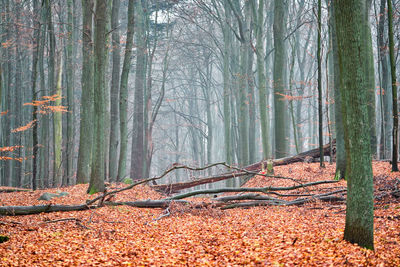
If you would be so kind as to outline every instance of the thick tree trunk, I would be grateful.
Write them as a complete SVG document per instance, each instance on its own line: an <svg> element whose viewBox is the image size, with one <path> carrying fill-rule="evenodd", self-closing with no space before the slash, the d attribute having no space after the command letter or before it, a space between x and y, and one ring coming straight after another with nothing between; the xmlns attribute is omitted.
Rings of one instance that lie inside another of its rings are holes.
<svg viewBox="0 0 400 267"><path fill-rule="evenodd" d="M348 241L370 249L374 249L373 218L373 187L370 138L370 123L368 111L369 100L367 87L369 82L364 68L368 63L368 50L364 43L368 40L368 9L366 1L360 0L347 1L343 0L337 0L334 5L335 13L335 22L337 31L338 49L340 72L340 85L345 138L345 145L347 160L346 173L348 192L344 238Z"/></svg>
<svg viewBox="0 0 400 267"><path fill-rule="evenodd" d="M281 158L287 155L287 131L286 126L287 122L287 107L285 97L286 93L284 89L285 87L285 77L284 73L285 59L285 46L284 37L286 21L285 16L285 5L283 0L274 0L274 22L273 26L274 38L274 46L275 52L273 68L274 103L275 110L274 114L275 130L275 158Z"/></svg>
<svg viewBox="0 0 400 267"><path fill-rule="evenodd" d="M134 26L134 0L129 0L128 9L127 42L126 40L125 53L121 77L119 105L120 125L120 150L118 166L118 172L117 181L121 181L122 179L126 177L126 171L127 149L128 142L127 141L128 135L127 130L128 92L128 79L130 70L132 51L133 46Z"/></svg>
<svg viewBox="0 0 400 267"><path fill-rule="evenodd" d="M106 102L105 93L106 87L105 76L106 72L107 40L107 34L106 30L108 21L108 0L97 0L96 4L95 21L94 50L94 134L92 164L90 180L89 186L87 192L91 194L98 192L103 192L105 189L104 181L105 177L105 153L106 139L104 134L106 125L105 119L106 107Z"/></svg>

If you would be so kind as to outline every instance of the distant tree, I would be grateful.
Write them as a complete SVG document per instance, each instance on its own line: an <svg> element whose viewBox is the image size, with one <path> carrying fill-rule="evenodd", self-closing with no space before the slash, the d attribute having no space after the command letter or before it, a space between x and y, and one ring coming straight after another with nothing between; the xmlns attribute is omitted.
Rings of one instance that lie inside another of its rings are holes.
<svg viewBox="0 0 400 267"><path fill-rule="evenodd" d="M364 70L368 63L368 50L365 44L367 39L368 17L369 10L365 0L338 0L334 2L335 21L337 33L338 51L340 71L340 89L342 100L342 109L344 126L346 157L347 155L346 177L348 181L346 219L344 234L344 239L348 241L370 249L374 249L373 226L373 185L370 138L370 123L368 113L369 98L367 89L368 79Z"/></svg>

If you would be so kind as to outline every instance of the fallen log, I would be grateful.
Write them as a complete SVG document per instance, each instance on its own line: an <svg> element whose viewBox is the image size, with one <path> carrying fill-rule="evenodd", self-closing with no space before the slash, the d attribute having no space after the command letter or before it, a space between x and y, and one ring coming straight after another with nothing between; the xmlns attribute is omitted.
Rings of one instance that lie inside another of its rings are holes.
<svg viewBox="0 0 400 267"><path fill-rule="evenodd" d="M280 200L261 200L245 202L234 203L223 207L221 208L222 210L243 207L268 206L274 206L281 205L286 206L297 205L302 205L313 201L318 200L326 202L335 202L339 201L342 202L346 200L344 197L336 196L332 196L332 194L337 193L339 192L330 192L332 193L326 194L316 195L309 198L303 198L295 200L290 201Z"/></svg>
<svg viewBox="0 0 400 267"><path fill-rule="evenodd" d="M244 200L268 200L279 201L279 199L263 195L257 194L245 194L243 195L239 195L225 196L214 198L213 200L221 202L237 201Z"/></svg>
<svg viewBox="0 0 400 267"><path fill-rule="evenodd" d="M242 172L238 171L239 172L232 172L219 175L212 176L200 178L198 180L187 182L183 182L171 184L167 184L155 185L151 187L154 189L168 194L177 193L184 189L190 188L201 185L210 183L214 183L220 181L238 177L243 177L241 176L250 175L246 172Z"/></svg>
<svg viewBox="0 0 400 267"><path fill-rule="evenodd" d="M125 205L133 207L142 208L167 208L172 202L176 203L189 204L194 204L190 202L183 200L152 200L147 200L130 201L122 202L115 202L105 201L104 204L110 206L118 206Z"/></svg>
<svg viewBox="0 0 400 267"><path fill-rule="evenodd" d="M28 189L18 188L8 187L4 187L0 188L0 193L5 193L20 192L28 192L32 190Z"/></svg>
<svg viewBox="0 0 400 267"><path fill-rule="evenodd" d="M16 216L19 215L30 215L34 214L54 212L65 211L78 211L97 208L94 206L89 206L85 204L80 204L82 205L47 205L25 206L0 206L0 215Z"/></svg>
<svg viewBox="0 0 400 267"><path fill-rule="evenodd" d="M179 192L180 190L191 188L196 186L220 181L243 176L249 175L249 172L253 172L254 174L260 171L263 165L267 167L267 160L264 160L241 168L237 168L235 171L213 176L206 177L200 178L194 181L169 184L153 185L152 188L158 191L170 194ZM297 162L303 162L306 158L310 158L314 159L319 158L319 149L317 148L299 154L294 156L273 160L273 165L276 166L285 165ZM324 155L327 156L330 154L330 145L328 144L323 147ZM335 141L334 139L332 145L335 152Z"/></svg>
<svg viewBox="0 0 400 267"><path fill-rule="evenodd" d="M317 148L307 151L306 151L296 155L278 159L273 160L273 165L276 166L287 165L293 163L299 162L303 162L308 158L316 159L320 157L319 148ZM243 168L249 171L254 171L261 170L262 165L267 166L267 160L265 160L260 162L249 165ZM329 156L330 154L330 144L327 144L323 146L323 150L324 156ZM332 142L333 152L335 152L336 141L335 138Z"/></svg>

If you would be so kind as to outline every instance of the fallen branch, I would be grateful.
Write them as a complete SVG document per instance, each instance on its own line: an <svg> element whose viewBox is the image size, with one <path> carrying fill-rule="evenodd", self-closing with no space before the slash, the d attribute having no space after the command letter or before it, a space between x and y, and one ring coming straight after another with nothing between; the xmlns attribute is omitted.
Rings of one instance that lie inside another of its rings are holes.
<svg viewBox="0 0 400 267"><path fill-rule="evenodd" d="M332 192L324 194L318 195L308 198L297 199L292 201L278 200L262 200L246 202L237 203L231 204L221 208L222 210L243 207L265 206L276 205L282 205L286 206L295 205L300 205L317 200L326 201L345 201L345 198L331 195L339 192Z"/></svg>
<svg viewBox="0 0 400 267"><path fill-rule="evenodd" d="M184 182L169 184L155 185L151 187L156 190L167 193L176 193L184 189L185 189L204 184L213 183L220 181L243 176L249 174L254 175L258 175L275 178L295 180L295 179L287 177L278 176L262 174L259 173L263 165L267 167L267 160L249 165L242 168L237 167L228 165L225 163L218 163L215 165L222 165L230 169L234 169L234 172L225 173L218 175L200 178L196 181ZM302 162L308 157L314 158L319 158L319 149L314 149L299 154L294 156L273 160L273 166L286 165L292 163L298 162ZM329 155L330 151L330 145L328 144L323 147L324 155ZM191 169L183 165L180 166L186 169ZM334 139L333 145L335 145L335 141Z"/></svg>
<svg viewBox="0 0 400 267"><path fill-rule="evenodd" d="M12 187L8 188L0 188L0 193L5 193L20 192L28 192L32 190L28 189L16 188L11 188Z"/></svg>
<svg viewBox="0 0 400 267"><path fill-rule="evenodd" d="M336 183L339 181L335 181L330 180L326 181L320 181L303 184L293 186L285 187L274 187L252 188L228 188L212 189L198 190L178 195L165 199L168 200L175 200L182 199L193 196L203 194L213 194L229 192L256 192L267 193L271 191L287 191L305 187L317 185L322 184L332 183Z"/></svg>
<svg viewBox="0 0 400 267"><path fill-rule="evenodd" d="M187 204L192 204L191 202L183 200L137 200L139 201L123 202L109 202L111 201L104 202L105 205L112 206L118 206L125 205L133 207L142 208L164 208L168 207L172 203L171 202Z"/></svg>
<svg viewBox="0 0 400 267"><path fill-rule="evenodd" d="M107 192L89 201L87 201L87 205L90 205L100 200L104 200L106 196L110 196L118 193L124 191L131 189L136 186L142 184L148 183L149 182L158 180L162 178L172 171L180 169L185 169L194 170L198 171L203 170L220 165L224 165L225 163L221 162L223 163L216 163L212 164L202 167L192 167L184 165L179 164L175 164L164 172L164 173L159 176L158 176L151 178L140 180L126 187Z"/></svg>
<svg viewBox="0 0 400 267"><path fill-rule="evenodd" d="M38 214L43 212L45 213L63 211L78 211L96 208L97 207L91 206L84 204L81 205L48 205L26 206L1 206L0 209L0 215L10 215L8 216L25 215Z"/></svg>
<svg viewBox="0 0 400 267"><path fill-rule="evenodd" d="M240 195L224 196L216 198L213 199L213 200L221 202L237 201L244 200L268 200L279 201L279 199L263 195L257 194L243 194L245 195Z"/></svg>

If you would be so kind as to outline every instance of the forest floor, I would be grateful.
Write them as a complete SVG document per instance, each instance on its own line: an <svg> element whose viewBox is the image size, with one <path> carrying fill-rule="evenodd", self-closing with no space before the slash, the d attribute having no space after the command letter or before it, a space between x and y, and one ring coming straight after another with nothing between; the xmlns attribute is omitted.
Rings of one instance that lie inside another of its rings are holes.
<svg viewBox="0 0 400 267"><path fill-rule="evenodd" d="M345 204L315 201L301 206L274 206L221 210L217 208L209 208L197 209L176 204L169 206L169 216L163 216L165 209L142 209L125 206L107 207L85 211L44 213L37 215L0 217L0 235L9 236L9 240L0 244L0 266L138 266L177 266L181 265L200 266L254 265L259 266L331 266L335 265L366 266L400 266L400 200L384 194L393 186L400 186L396 181L400 177L400 173L391 173L389 162L373 162L375 196L382 196L375 204L375 251L366 250L342 240L345 221ZM53 204L80 204L85 202L88 197L85 192L88 185L78 185L72 187L24 192L0 193L0 206L48 204L49 202L36 200L43 192L67 191L68 196L51 200ZM275 167L275 174L309 181L328 180L334 178L335 166L327 164L326 168L320 169L318 163L297 163L285 166ZM138 186L133 189L116 194L115 201L132 201L138 199L160 199L164 197L147 186ZM285 181L260 176L256 176L247 183L245 187L260 187L272 185L293 185L292 181ZM346 186L346 181L336 184L324 185L325 189ZM192 201L208 201L203 198L196 198Z"/></svg>

